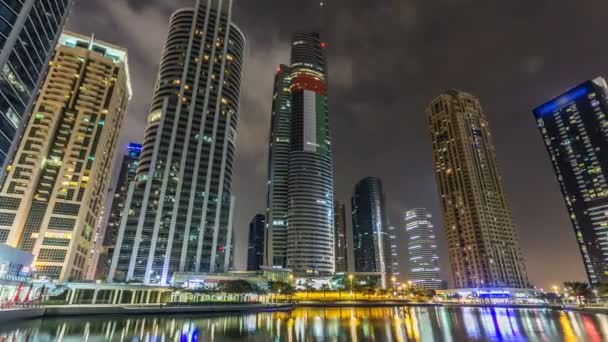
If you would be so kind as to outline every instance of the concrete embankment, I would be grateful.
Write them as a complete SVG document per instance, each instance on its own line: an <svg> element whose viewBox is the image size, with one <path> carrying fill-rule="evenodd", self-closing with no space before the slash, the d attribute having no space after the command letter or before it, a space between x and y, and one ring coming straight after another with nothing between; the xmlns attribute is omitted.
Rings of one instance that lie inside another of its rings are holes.
<svg viewBox="0 0 608 342"><path fill-rule="evenodd" d="M178 314L215 314L238 313L260 312L267 311L288 311L293 309L295 305L289 304L236 304L232 305L212 305L190 306L140 305L91 305L49 306L41 308L23 309L0 310L0 322L5 322L19 320L47 317L53 317L109 315L155 315Z"/></svg>
<svg viewBox="0 0 608 342"><path fill-rule="evenodd" d="M39 318L43 317L45 313L45 308L20 308L16 309L0 310L0 324L5 322L23 320Z"/></svg>

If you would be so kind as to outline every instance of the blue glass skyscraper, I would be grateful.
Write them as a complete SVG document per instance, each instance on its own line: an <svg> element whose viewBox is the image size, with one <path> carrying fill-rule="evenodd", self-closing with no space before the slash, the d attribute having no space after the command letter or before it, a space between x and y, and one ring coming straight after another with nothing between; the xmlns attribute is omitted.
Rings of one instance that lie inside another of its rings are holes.
<svg viewBox="0 0 608 342"><path fill-rule="evenodd" d="M52 53L73 4L73 0L1 0L0 5L0 156L0 178L2 178L23 125L27 121L27 117L37 94L37 90L44 77Z"/></svg>
<svg viewBox="0 0 608 342"><path fill-rule="evenodd" d="M585 266L590 284L608 283L608 116L608 86L603 78L587 81L540 106L533 111L552 162L570 217Z"/></svg>

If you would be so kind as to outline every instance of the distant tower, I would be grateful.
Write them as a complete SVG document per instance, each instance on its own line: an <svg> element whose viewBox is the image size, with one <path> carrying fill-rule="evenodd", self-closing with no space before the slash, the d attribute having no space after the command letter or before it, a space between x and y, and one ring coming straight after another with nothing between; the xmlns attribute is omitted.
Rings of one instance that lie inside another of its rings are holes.
<svg viewBox="0 0 608 342"><path fill-rule="evenodd" d="M359 182L355 187L354 194L352 198L352 210L355 269L356 272L377 272L387 274L391 272L389 239L385 205L385 197L381 180L373 177L368 177Z"/></svg>
<svg viewBox="0 0 608 342"><path fill-rule="evenodd" d="M407 234L407 250L411 280L418 287L428 289L440 289L442 282L439 276L439 264L435 231L434 227L431 221L432 215L425 209L408 210L405 214L405 230Z"/></svg>
<svg viewBox="0 0 608 342"><path fill-rule="evenodd" d="M61 37L51 62L49 70L19 145L0 190L0 241L35 254L34 265L39 276L61 281L90 278L94 276L102 236L98 229L113 169L113 159L127 105L131 95L126 50L87 36L66 32Z"/></svg>
<svg viewBox="0 0 608 342"><path fill-rule="evenodd" d="M291 54L291 80L289 89L291 93L291 125L288 176L288 223L287 246L287 267L300 275L332 275L335 269L334 250L333 177L331 144L327 100L327 89L324 44L317 33L299 33L294 35Z"/></svg>
<svg viewBox="0 0 608 342"><path fill-rule="evenodd" d="M492 143L487 120L477 99L469 93L450 90L433 99L427 109L433 146L434 168L442 207L453 277L458 288L484 287L508 287L523 288L528 286L528 280L516 233L498 169L494 147Z"/></svg>
<svg viewBox="0 0 608 342"><path fill-rule="evenodd" d="M118 232L123 215L129 187L130 184L135 178L140 156L142 150L142 146L135 143L131 143L127 146L126 153L123 157L116 187L113 193L113 198L109 216L103 235L104 237L96 272L97 276L105 278L108 274L110 265L116 243Z"/></svg>
<svg viewBox="0 0 608 342"><path fill-rule="evenodd" d="M387 230L388 242L388 249L390 256L388 259L389 265L387 272L399 279L400 275L398 249L398 238L397 236L398 232L393 225L389 225Z"/></svg>
<svg viewBox="0 0 608 342"><path fill-rule="evenodd" d="M251 221L249 225L248 252L247 266L247 270L252 271L258 271L263 264L264 240L264 232L266 224L265 216L261 214L257 214Z"/></svg>
<svg viewBox="0 0 608 342"><path fill-rule="evenodd" d="M587 81L535 109L534 114L552 162L570 217L583 259L589 282L594 285L608 283L608 117L608 87L603 77L591 81Z"/></svg>
<svg viewBox="0 0 608 342"><path fill-rule="evenodd" d="M109 275L109 280L126 281L139 281L145 284L169 284L174 272L197 272L212 273L228 271L231 267L233 238L232 219L234 200L232 193L233 170L236 147L240 89L245 45L244 36L232 21L232 0L197 0L193 8L180 9L171 16L168 36L160 65L144 138L143 148L136 178L130 187L126 205L129 214L123 216Z"/></svg>
<svg viewBox="0 0 608 342"><path fill-rule="evenodd" d="M334 211L335 241L334 243L335 247L335 273L344 273L348 271L348 251L347 234L346 211L346 206L342 203L336 202Z"/></svg>
<svg viewBox="0 0 608 342"><path fill-rule="evenodd" d="M60 35L63 29L74 2L73 0L11 0L9 1L0 1L0 22L2 23L0 31L0 104L0 180L5 176L6 169L19 142L20 137L27 123L43 82Z"/></svg>

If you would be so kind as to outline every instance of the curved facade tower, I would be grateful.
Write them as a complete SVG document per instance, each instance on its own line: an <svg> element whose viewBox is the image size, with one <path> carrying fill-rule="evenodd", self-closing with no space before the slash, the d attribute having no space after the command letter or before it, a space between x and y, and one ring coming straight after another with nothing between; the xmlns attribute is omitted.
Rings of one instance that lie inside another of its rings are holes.
<svg viewBox="0 0 608 342"><path fill-rule="evenodd" d="M354 254L355 272L376 272L385 274L391 271L390 251L387 220L385 206L385 197L381 180L374 177L369 177L360 181L355 187L352 203L353 235L354 244L353 248Z"/></svg>
<svg viewBox="0 0 608 342"><path fill-rule="evenodd" d="M411 209L405 212L405 228L407 235L407 253L409 262L410 278L417 287L427 289L440 289L442 281L439 277L440 271L436 233L432 221L432 215L427 209L421 208Z"/></svg>
<svg viewBox="0 0 608 342"><path fill-rule="evenodd" d="M319 275L333 274L335 269L334 258L333 176L332 158L327 100L327 88L324 46L318 33L299 33L294 35L292 44L290 85L291 99L291 124L288 172L288 196L287 267L293 270L296 274Z"/></svg>
<svg viewBox="0 0 608 342"><path fill-rule="evenodd" d="M220 272L228 270L231 264L232 228L232 173L235 153L239 98L245 40L243 34L231 21L232 0L197 0L194 7L178 10L171 16L168 36L161 62L136 179L130 186L126 207L127 215L123 216L109 276L110 280L138 280L148 284L153 283L164 284L169 283L174 272Z"/></svg>

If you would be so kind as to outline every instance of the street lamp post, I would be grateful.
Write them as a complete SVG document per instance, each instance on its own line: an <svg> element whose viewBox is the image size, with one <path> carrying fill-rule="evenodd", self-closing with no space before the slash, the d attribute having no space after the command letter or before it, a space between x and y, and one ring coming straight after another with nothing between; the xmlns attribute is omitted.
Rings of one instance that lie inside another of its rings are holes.
<svg viewBox="0 0 608 342"><path fill-rule="evenodd" d="M351 296L352 298L353 290L354 290L353 287L353 282L354 276L351 274L350 273L348 277L350 282L350 288ZM356 298L356 293L355 295L355 300Z"/></svg>

